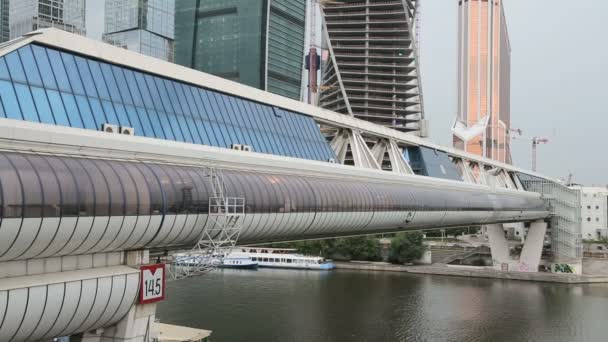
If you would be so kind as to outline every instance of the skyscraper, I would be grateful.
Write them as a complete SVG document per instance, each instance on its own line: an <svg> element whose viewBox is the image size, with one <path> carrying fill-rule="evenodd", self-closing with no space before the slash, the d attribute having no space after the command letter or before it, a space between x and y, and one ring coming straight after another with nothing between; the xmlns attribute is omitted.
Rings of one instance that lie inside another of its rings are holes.
<svg viewBox="0 0 608 342"><path fill-rule="evenodd" d="M415 38L415 29L416 1L386 0L346 0L333 2L329 1L324 3L322 12L325 21L323 31L325 42L329 50L329 61L323 73L320 100L319 106L404 132L409 132L425 136L426 131Z"/></svg>
<svg viewBox="0 0 608 342"><path fill-rule="evenodd" d="M0 40L5 41L12 39L17 38L29 32L43 28L53 27L74 33L83 35L86 33L85 28L85 0L0 0Z"/></svg>
<svg viewBox="0 0 608 342"><path fill-rule="evenodd" d="M459 0L459 26L458 35L459 39L458 74L458 122L465 127L470 127L483 120L487 116L487 127L481 133L466 141L454 135L454 146L461 149L507 163L511 163L510 146L510 45L502 0Z"/></svg>
<svg viewBox="0 0 608 342"><path fill-rule="evenodd" d="M170 62L174 62L174 32L175 0L106 0L105 7L105 28L103 40L111 44Z"/></svg>
<svg viewBox="0 0 608 342"><path fill-rule="evenodd" d="M181 0L176 3L176 63L274 93L295 99L301 99L305 32L306 24L306 0Z"/></svg>
<svg viewBox="0 0 608 342"><path fill-rule="evenodd" d="M9 40L10 38L9 33L10 35L9 28L9 0L0 0L0 42L4 42Z"/></svg>

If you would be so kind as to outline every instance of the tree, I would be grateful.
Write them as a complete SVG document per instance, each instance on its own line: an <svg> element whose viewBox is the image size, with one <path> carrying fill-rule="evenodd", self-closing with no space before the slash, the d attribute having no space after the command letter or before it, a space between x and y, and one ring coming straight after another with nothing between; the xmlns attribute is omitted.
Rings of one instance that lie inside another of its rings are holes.
<svg viewBox="0 0 608 342"><path fill-rule="evenodd" d="M377 238L369 236L363 236L359 237L356 237L337 239L333 256L339 256L343 258L351 260L370 261L377 261L381 260L380 246Z"/></svg>
<svg viewBox="0 0 608 342"><path fill-rule="evenodd" d="M419 232L404 232L396 235L391 241L391 245L389 259L392 263L402 264L411 262L422 257L426 249L423 243L423 234Z"/></svg>

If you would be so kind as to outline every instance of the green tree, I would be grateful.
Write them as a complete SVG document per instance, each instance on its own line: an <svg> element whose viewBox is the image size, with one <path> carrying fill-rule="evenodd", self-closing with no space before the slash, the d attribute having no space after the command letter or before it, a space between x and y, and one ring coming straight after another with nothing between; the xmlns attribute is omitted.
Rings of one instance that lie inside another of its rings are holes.
<svg viewBox="0 0 608 342"><path fill-rule="evenodd" d="M377 261L381 260L380 246L377 238L369 236L363 236L359 237L355 237L338 239L336 242L333 256L351 260L370 261Z"/></svg>
<svg viewBox="0 0 608 342"><path fill-rule="evenodd" d="M402 264L411 262L422 257L425 251L425 247L423 244L423 234L419 232L404 232L396 235L391 241L391 245L389 259L392 263Z"/></svg>

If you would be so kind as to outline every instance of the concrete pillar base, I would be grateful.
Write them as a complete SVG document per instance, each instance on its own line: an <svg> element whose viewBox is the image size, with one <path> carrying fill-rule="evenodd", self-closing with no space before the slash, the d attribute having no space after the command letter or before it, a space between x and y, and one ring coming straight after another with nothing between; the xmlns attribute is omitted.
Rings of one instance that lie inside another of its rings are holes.
<svg viewBox="0 0 608 342"><path fill-rule="evenodd" d="M504 229L502 224L490 224L486 226L486 232L488 236L492 256L492 260L494 269L498 270L507 271L512 270L513 266L513 260L511 260L507 241L505 236Z"/></svg>
<svg viewBox="0 0 608 342"><path fill-rule="evenodd" d="M150 304L137 304L133 305L125 317L114 326L87 332L70 338L70 342L115 342L147 342L152 341L159 336L152 328L155 319L156 303Z"/></svg>
<svg viewBox="0 0 608 342"><path fill-rule="evenodd" d="M518 265L518 271L523 272L538 272L544 241L545 234L547 229L547 223L543 221L536 221L531 224L521 253Z"/></svg>

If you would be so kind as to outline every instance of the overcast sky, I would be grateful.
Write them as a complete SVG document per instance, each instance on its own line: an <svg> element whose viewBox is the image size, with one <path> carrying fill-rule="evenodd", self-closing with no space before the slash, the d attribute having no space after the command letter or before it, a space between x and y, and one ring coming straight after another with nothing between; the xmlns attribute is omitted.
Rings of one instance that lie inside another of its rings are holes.
<svg viewBox="0 0 608 342"><path fill-rule="evenodd" d="M526 139L541 135L550 139L550 144L538 146L538 172L557 178L566 178L571 171L576 182L590 184L608 184L608 141L606 131L608 127L608 46L606 19L608 15L608 0L503 0L512 49L512 62L511 109L512 127L522 129ZM456 115L457 29L458 0L423 0L422 5L421 63L426 116L430 122L431 140L448 146L451 142L450 129ZM87 0L87 30L90 37L100 39L103 28L103 0ZM514 164L524 168L531 168L531 141L514 140L512 146Z"/></svg>
<svg viewBox="0 0 608 342"><path fill-rule="evenodd" d="M522 129L525 137L542 136L550 139L550 144L538 146L538 171L551 177L566 178L571 171L576 182L590 184L608 184L608 85L608 40L607 36L608 0L503 0L512 49L511 92L511 109L512 127ZM436 143L450 144L450 128L455 118L457 107L457 42L458 0L424 0L422 7L421 60L426 115L430 122L431 137ZM514 140L512 144L514 164L526 168L531 168L531 142Z"/></svg>

